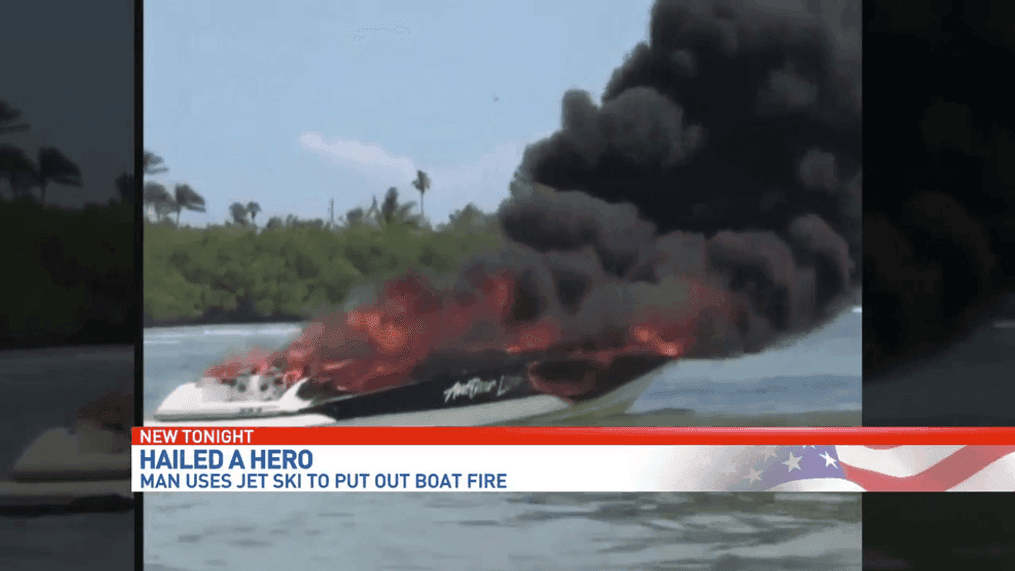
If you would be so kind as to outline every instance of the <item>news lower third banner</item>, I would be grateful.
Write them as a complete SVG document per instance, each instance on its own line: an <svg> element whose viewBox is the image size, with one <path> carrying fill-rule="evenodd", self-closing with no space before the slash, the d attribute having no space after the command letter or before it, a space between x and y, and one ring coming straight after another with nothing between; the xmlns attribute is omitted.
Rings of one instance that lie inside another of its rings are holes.
<svg viewBox="0 0 1015 571"><path fill-rule="evenodd" d="M817 491L1015 491L1015 429L973 428L880 429L876 428L428 428L327 427L305 428L275 428L139 427L133 429L131 478L133 492L274 492L297 491L342 492L550 492Z"/></svg>

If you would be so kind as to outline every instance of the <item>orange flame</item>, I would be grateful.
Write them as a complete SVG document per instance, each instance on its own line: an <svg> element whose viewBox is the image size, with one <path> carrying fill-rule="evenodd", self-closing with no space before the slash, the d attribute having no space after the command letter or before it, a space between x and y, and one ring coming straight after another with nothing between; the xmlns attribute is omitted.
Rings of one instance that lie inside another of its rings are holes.
<svg viewBox="0 0 1015 571"><path fill-rule="evenodd" d="M228 381L247 369L263 374L275 367L283 371L282 381L288 387L304 377L338 391L357 392L396 387L410 382L413 369L432 355L444 351L467 351L500 350L512 355L532 353L536 365L554 347L557 357L588 363L592 372L583 372L570 389L555 387L556 393L572 393L594 383L595 371L607 368L620 356L642 355L675 359L684 356L694 342L694 328L699 310L705 307L729 308L729 301L722 291L704 284L691 283L686 308L666 308L666 316L654 315L629 328L626 345L589 349L572 340L564 347L565 332L559 322L550 317L522 326L507 326L505 322L513 302L514 280L506 271L476 279L472 293L437 291L421 276L412 274L385 284L379 302L348 312L341 320L330 317L315 321L289 346L273 353L258 348L241 357L231 357L206 372L206 376ZM486 321L500 329L500 336L481 342L463 342L475 324ZM546 384L534 379L530 373L533 384Z"/></svg>

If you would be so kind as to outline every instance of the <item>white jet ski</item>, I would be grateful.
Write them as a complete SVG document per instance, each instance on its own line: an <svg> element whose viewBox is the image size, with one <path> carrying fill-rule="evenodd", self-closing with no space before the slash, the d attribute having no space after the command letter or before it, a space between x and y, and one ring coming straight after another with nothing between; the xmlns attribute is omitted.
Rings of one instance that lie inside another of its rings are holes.
<svg viewBox="0 0 1015 571"><path fill-rule="evenodd" d="M98 428L81 422L73 431L66 428L48 429L26 448L6 479L0 480L0 513L29 513L53 511L102 511L128 509L133 505L133 495L130 489L130 460L129 435Z"/></svg>
<svg viewBox="0 0 1015 571"><path fill-rule="evenodd" d="M280 376L245 373L229 379L209 377L177 387L160 405L145 426L186 425L213 426L469 426L542 423L551 424L583 417L600 417L623 412L647 389L655 377L647 374L672 360L664 357L639 356L620 358L596 376L594 387L579 394L570 394L566 386L562 388L543 382L533 382L525 365L459 369L455 374L436 374L399 386L366 392L338 394L322 389L310 379L304 377L287 387Z"/></svg>

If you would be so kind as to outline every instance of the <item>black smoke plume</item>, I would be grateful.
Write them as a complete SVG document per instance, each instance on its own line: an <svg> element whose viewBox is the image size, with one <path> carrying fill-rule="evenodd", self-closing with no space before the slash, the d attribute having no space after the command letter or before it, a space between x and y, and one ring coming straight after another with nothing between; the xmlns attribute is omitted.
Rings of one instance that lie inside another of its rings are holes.
<svg viewBox="0 0 1015 571"><path fill-rule="evenodd" d="M812 12L775 11L717 4L659 0L652 9L649 41L636 46L612 76L598 105L587 92L573 90L563 95L562 129L527 149L515 183L515 197L500 210L501 226L520 251L535 250L542 258L528 265L529 284L518 297L530 299L527 320L550 313L571 316L570 327L580 330L672 311L677 305L704 312L713 306L689 292L689 284L703 284L723 297L731 322L698 316L723 338L723 352L760 350L783 335L807 331L856 299L861 277L861 122L858 26L848 30L848 22L859 22L859 6L823 13L814 1ZM634 308L627 318L605 317L610 308Z"/></svg>
<svg viewBox="0 0 1015 571"><path fill-rule="evenodd" d="M879 55L865 71L875 87L866 110L878 130L865 150L871 176L876 176L877 191L865 203L865 301L880 318L864 320L864 382L910 374L928 365L926 358L943 355L971 334L999 319L1013 319L1015 307L1010 297L1006 308L997 309L1015 289L1015 227L1011 213L1015 211L1015 108L1011 105L1013 93L1006 73L981 73L985 62L998 71L1015 67L1015 11L993 9L1002 4L945 1L931 5L875 3L865 12L867 49ZM956 373L956 380L970 393L981 394L968 383L995 381ZM1003 350L997 350L989 358L1008 359Z"/></svg>

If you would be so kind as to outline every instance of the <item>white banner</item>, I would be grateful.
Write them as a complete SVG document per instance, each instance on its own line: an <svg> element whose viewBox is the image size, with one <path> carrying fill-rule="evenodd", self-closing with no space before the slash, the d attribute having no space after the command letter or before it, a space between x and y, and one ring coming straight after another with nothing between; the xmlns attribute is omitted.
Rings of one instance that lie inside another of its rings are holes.
<svg viewBox="0 0 1015 571"><path fill-rule="evenodd" d="M737 480L745 480L758 454L753 446L477 446L405 447L331 446L263 447L241 446L193 447L134 446L132 450L132 492L289 491L372 492L388 491L513 492L722 491L733 489Z"/></svg>
<svg viewBox="0 0 1015 571"><path fill-rule="evenodd" d="M854 446L574 445L318 445L242 445L132 446L131 491L315 491L584 492L778 491L794 492L829 491L1012 491L1015 487L1015 451L1005 446L927 447L900 446L885 450Z"/></svg>

